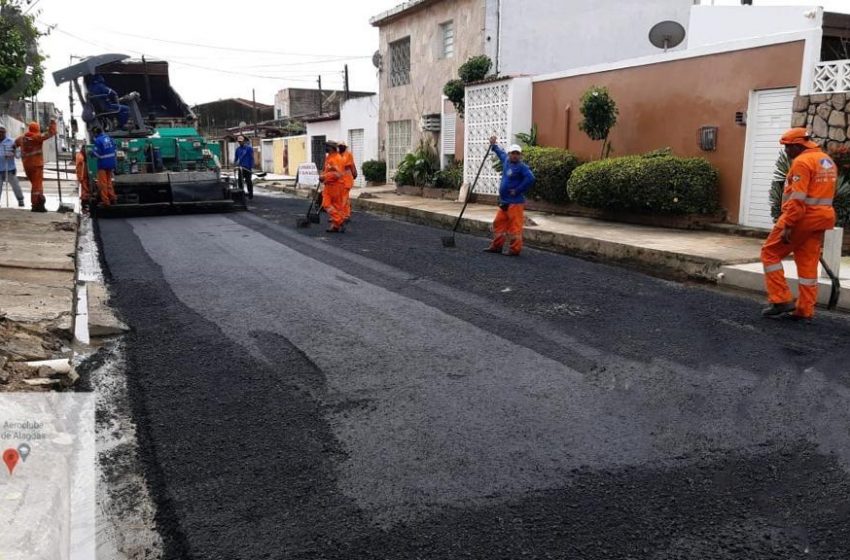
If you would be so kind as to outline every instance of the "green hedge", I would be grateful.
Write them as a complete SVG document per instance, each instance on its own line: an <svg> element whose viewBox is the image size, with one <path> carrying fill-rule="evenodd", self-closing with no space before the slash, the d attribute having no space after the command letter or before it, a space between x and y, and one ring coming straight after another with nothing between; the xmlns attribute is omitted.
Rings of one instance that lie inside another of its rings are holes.
<svg viewBox="0 0 850 560"><path fill-rule="evenodd" d="M384 161L376 160L368 160L363 163L361 170L366 180L372 182L386 182L386 164Z"/></svg>
<svg viewBox="0 0 850 560"><path fill-rule="evenodd" d="M628 156L592 162L581 166L572 173L568 183L569 196L572 201L590 208L641 213L670 214L710 214L719 210L718 195L718 174L708 161L700 158L681 158L670 156L645 157L641 156Z"/></svg>
<svg viewBox="0 0 850 560"><path fill-rule="evenodd" d="M524 148L523 157L535 176L535 182L527 195L533 199L538 199L557 204L566 204L569 200L566 187L568 179L579 164L578 158L570 152L559 148L534 146Z"/></svg>

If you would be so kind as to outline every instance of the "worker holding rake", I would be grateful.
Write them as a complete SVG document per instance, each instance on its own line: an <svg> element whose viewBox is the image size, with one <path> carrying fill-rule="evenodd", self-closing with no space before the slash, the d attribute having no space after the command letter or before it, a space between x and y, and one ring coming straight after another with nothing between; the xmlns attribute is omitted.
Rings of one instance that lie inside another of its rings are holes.
<svg viewBox="0 0 850 560"><path fill-rule="evenodd" d="M524 223L525 194L534 183L535 178L529 167L522 160L522 147L516 144L510 146L507 153L497 145L497 137L493 136L490 139L491 148L502 163L502 176L499 192L499 206L493 225L494 236L490 245L484 252L502 253L506 241L509 245L508 256L519 256L523 245L522 234Z"/></svg>

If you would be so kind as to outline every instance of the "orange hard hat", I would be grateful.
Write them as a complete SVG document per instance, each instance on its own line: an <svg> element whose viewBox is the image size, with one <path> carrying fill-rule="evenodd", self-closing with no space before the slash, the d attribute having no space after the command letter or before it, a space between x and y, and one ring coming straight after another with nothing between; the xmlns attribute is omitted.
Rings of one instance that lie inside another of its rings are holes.
<svg viewBox="0 0 850 560"><path fill-rule="evenodd" d="M793 144L801 145L807 148L819 148L820 146L816 143L812 141L809 133L806 128L792 128L783 134L780 140L780 144L785 145L795 145Z"/></svg>
<svg viewBox="0 0 850 560"><path fill-rule="evenodd" d="M36 122L33 121L28 124L28 131L33 133L37 133L40 132L40 125Z"/></svg>

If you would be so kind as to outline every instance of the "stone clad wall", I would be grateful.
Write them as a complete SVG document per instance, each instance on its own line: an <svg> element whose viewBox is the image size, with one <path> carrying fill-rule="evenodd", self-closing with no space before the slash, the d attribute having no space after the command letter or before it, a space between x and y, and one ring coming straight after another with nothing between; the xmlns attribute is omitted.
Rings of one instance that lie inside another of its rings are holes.
<svg viewBox="0 0 850 560"><path fill-rule="evenodd" d="M833 150L843 146L850 147L850 94L838 93L839 94L799 96L795 99L792 126L808 128L815 140L828 150Z"/></svg>

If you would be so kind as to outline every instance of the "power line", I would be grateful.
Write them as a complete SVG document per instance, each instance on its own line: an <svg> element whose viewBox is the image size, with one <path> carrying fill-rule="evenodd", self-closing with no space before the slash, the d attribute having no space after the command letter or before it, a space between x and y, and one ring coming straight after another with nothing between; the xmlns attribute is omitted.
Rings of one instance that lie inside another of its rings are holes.
<svg viewBox="0 0 850 560"><path fill-rule="evenodd" d="M122 48L122 49L138 55L147 55L163 59L175 64L187 67L225 74L243 76L266 80L311 82L314 80L306 78L302 79L280 75L275 76L271 75L257 74L246 72L211 67L183 61L177 58L169 58L161 57L153 53L145 53L134 49ZM56 31L80 41L109 51L117 46L94 42L76 35L56 26ZM314 74L302 74L298 76L314 76ZM40 23L47 25L44 21Z"/></svg>
<svg viewBox="0 0 850 560"><path fill-rule="evenodd" d="M198 48L215 49L220 50L259 54L269 54L289 56L301 56L324 57L333 56L326 53L319 54L315 53L298 53L279 51L256 49L248 49L235 47L196 43L192 42L163 39L123 32L117 32L110 30L102 30L106 32L122 36L127 36L149 40L159 42L193 47ZM368 56L365 55L354 58L365 58Z"/></svg>

